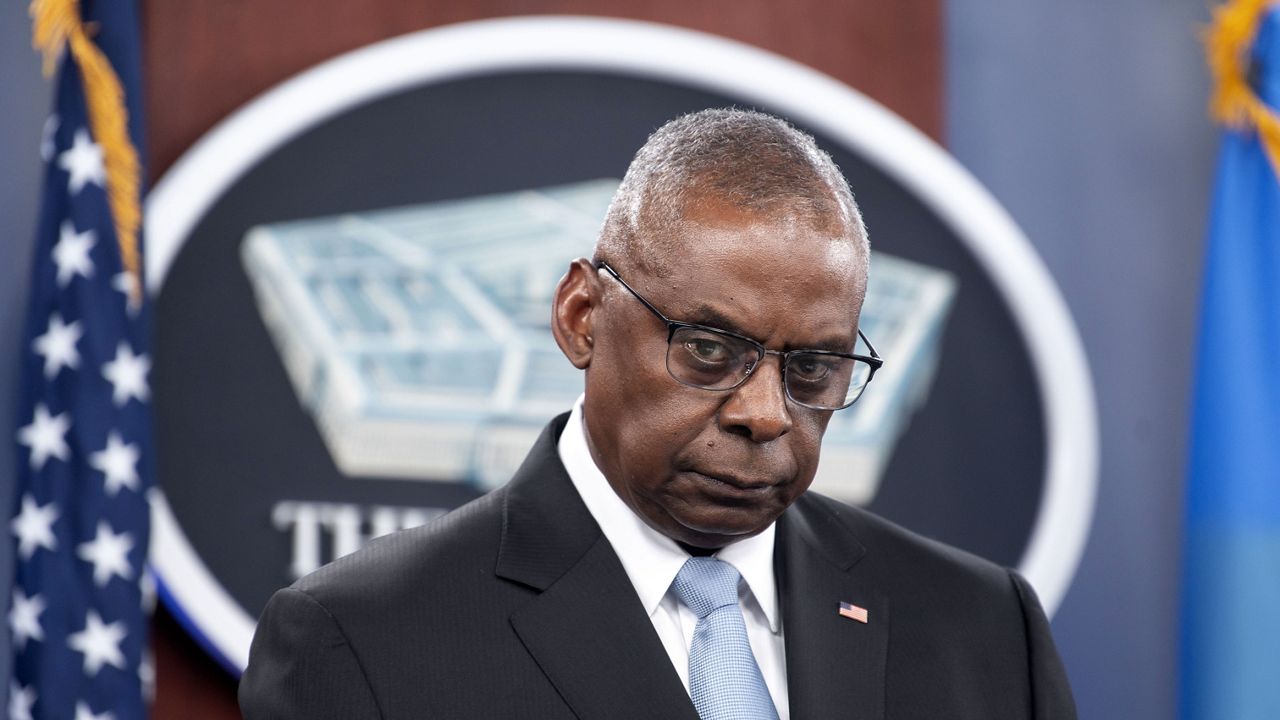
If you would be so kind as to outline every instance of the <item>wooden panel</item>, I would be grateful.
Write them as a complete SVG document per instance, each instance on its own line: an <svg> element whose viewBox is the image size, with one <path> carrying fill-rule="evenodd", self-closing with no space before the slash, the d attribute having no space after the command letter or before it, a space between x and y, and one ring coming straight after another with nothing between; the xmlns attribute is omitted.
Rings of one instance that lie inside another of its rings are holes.
<svg viewBox="0 0 1280 720"><path fill-rule="evenodd" d="M676 0L438 0L415 2L400 0L143 0L146 98L151 179L156 179L202 134L247 101L285 79L331 57L388 37L443 24L505 15L583 14L630 18L672 24L744 41L810 65L870 95L936 139L943 135L942 14L938 0L790 0L738 0L732 4ZM237 717L234 681L212 662L171 617L162 613L153 624L158 684L154 719L212 720Z"/></svg>
<svg viewBox="0 0 1280 720"><path fill-rule="evenodd" d="M237 682L213 661L187 634L185 630L164 608L159 607L151 624L152 640L156 670L156 696L152 714L153 720L225 720L240 717L236 698Z"/></svg>
<svg viewBox="0 0 1280 720"><path fill-rule="evenodd" d="M839 3L828 0L739 0L731 4L669 0L437 0L430 2L323 0L143 0L149 145L152 177L157 177L198 137L245 102L283 80L337 54L392 36L447 23L512 14L594 14L662 22L724 35L791 57L840 79L888 106L936 139L943 135L942 15L937 0L845 0Z"/></svg>

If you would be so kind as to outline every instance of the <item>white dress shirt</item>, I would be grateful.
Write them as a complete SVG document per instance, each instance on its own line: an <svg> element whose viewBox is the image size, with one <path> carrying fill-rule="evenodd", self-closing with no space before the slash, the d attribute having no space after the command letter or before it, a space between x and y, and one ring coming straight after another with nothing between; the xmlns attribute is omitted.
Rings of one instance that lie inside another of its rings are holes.
<svg viewBox="0 0 1280 720"><path fill-rule="evenodd" d="M578 493L617 554L681 680L688 692L688 659L697 618L670 590L670 584L690 556L673 541L650 527L633 512L614 491L590 455L584 426L583 397L579 397L558 443L558 453ZM740 572L739 601L750 644L781 720L790 720L782 628L773 563L776 525L772 524L760 534L728 545L714 555Z"/></svg>

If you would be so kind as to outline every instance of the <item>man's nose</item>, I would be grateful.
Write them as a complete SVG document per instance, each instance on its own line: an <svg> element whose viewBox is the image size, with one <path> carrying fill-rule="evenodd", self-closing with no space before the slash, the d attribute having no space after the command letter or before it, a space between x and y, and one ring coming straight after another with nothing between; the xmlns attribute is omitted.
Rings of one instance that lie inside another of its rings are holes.
<svg viewBox="0 0 1280 720"><path fill-rule="evenodd" d="M730 396L720 408L719 423L726 431L745 436L756 442L768 442L791 431L792 423L781 375L782 369L779 359L767 356L755 369L743 384L732 391Z"/></svg>

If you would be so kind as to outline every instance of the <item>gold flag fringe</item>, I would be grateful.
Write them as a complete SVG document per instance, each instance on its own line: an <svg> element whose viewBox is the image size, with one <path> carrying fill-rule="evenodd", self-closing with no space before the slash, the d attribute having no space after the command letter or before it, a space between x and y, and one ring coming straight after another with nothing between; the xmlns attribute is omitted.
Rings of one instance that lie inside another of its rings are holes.
<svg viewBox="0 0 1280 720"><path fill-rule="evenodd" d="M1205 37L1207 61L1213 76L1215 87L1210 103L1210 112L1214 119L1235 130L1256 130L1274 172L1280 177L1280 116L1257 96L1248 80L1251 46L1262 18L1275 4L1275 0L1234 0L1215 9L1213 23Z"/></svg>
<svg viewBox="0 0 1280 720"><path fill-rule="evenodd" d="M92 135L103 151L108 196L124 269L132 278L130 300L135 303L141 300L142 287L138 233L141 223L141 201L140 196L141 170L137 152L130 140L124 90L108 59L89 36L91 28L82 21L78 0L33 0L29 11L33 21L33 46L42 53L46 77L52 73L63 50L68 46L79 69L84 89Z"/></svg>

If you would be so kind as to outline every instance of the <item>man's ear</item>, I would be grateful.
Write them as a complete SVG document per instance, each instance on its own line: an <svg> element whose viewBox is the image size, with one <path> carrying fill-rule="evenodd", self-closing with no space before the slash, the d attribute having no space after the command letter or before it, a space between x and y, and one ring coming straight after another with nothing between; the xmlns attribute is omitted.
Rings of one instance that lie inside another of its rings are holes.
<svg viewBox="0 0 1280 720"><path fill-rule="evenodd" d="M579 369L589 367L593 352L593 321L597 319L596 311L602 294L601 285L595 268L587 258L579 258L571 263L567 273L562 277L557 286L552 305L552 331L558 346L573 365Z"/></svg>

